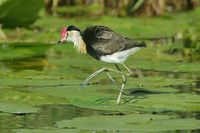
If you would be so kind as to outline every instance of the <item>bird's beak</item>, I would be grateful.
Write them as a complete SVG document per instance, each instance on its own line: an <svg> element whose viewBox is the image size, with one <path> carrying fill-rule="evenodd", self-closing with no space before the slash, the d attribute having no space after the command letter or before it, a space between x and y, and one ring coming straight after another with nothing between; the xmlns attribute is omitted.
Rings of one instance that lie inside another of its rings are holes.
<svg viewBox="0 0 200 133"><path fill-rule="evenodd" d="M62 42L60 39L57 43L57 44L61 44Z"/></svg>
<svg viewBox="0 0 200 133"><path fill-rule="evenodd" d="M65 38L60 40L56 43L58 44L62 44L66 39Z"/></svg>

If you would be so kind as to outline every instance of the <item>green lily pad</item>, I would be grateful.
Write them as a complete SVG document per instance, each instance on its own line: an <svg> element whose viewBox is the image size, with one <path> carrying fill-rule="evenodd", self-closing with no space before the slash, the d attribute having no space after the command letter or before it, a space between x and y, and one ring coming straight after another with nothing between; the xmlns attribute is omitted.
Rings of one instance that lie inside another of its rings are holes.
<svg viewBox="0 0 200 133"><path fill-rule="evenodd" d="M88 87L82 90L75 86L76 87L63 87L49 88L51 87L45 88L39 88L32 91L42 94L46 94L57 97L62 97L66 98L69 103L77 106L90 108L102 110L119 111L131 112L134 111L145 111L147 112L168 110L171 111L184 111L188 112L193 111L199 111L200 109L200 103L199 105L200 98L197 94L179 93L175 92L177 93L172 92L166 93L166 89L162 94L162 88L163 90L166 88L159 87L156 89L161 91L160 93L156 94L151 94L151 93L143 97L137 97L133 95L130 94L129 96L123 95L122 98L122 103L120 106L115 104L119 92L116 87L114 89L112 84L110 85L104 85L86 86Z"/></svg>
<svg viewBox="0 0 200 133"><path fill-rule="evenodd" d="M0 111L12 113L26 113L28 109L23 110L23 106L34 108L46 104L65 104L76 105L73 107L83 107L87 112L86 108L96 110L102 114L110 114L110 116L97 116L91 117L93 115L100 115L90 113L90 117L82 117L80 113L71 112L64 114L77 117L71 121L71 117L63 118L63 113L62 108L59 112L56 108L50 109L53 114L44 111L44 117L41 117L41 123L48 123L44 126L53 126L56 121L65 120L57 123L58 128L78 128L73 132L90 132L96 130L100 132L109 131L139 132L141 131L148 132L148 130L154 132L173 130L192 130L196 128L199 121L193 118L180 119L181 113L186 114L186 117L195 117L200 109L198 90L192 88L197 87L196 78L191 79L187 69L188 62L178 62L180 58L169 55L165 55L161 52L162 56L156 57L155 49L151 48L147 48L144 52L140 52L129 59L126 63L130 68L134 68L132 64L135 64L136 68L140 65L145 67L146 70L158 70L158 73L154 74L144 75L138 78L133 77L129 77L125 91L126 95L122 96L121 105L116 105L116 100L119 93L119 88L110 81L106 74L101 74L91 81L98 83L94 85L87 85L84 89L80 89L80 85L86 77L94 71L102 66L112 67L112 65L92 60L91 57L75 53L73 47L66 45L49 47L45 45L30 44L12 44L14 45L2 46L0 50L0 103L4 103ZM16 119L12 119L13 114L9 117L5 117L3 113L1 118L10 118L14 121L2 127L25 128L14 131L19 132L51 132L51 129L43 129L44 124L32 124L30 119L38 118L33 115L17 116L20 120ZM167 76L159 74L159 70L175 69L175 71L180 71L173 66L173 62L177 66L181 63L186 66L184 70L186 77L177 76L172 72L173 76ZM117 83L121 84L121 75L111 74L116 79ZM65 129L52 129L52 131L59 132L66 132L71 130ZM64 119L56 119L49 125L51 117L58 117ZM180 87L176 86L186 86L186 91ZM34 112L43 113L36 108ZM184 125L183 121L187 121L188 126ZM150 114L135 114L135 112L144 113ZM163 116L159 115L150 115L153 114L164 114ZM23 122L29 123L25 127ZM115 116L119 114L128 116ZM169 60L169 66L165 65ZM154 56L156 59L149 59ZM27 128L36 128L30 130ZM139 95L142 91L143 95ZM167 116L173 114L174 116ZM27 120L23 121L25 117Z"/></svg>
<svg viewBox="0 0 200 133"><path fill-rule="evenodd" d="M33 113L37 113L39 109L39 108L34 107L22 104L12 103L0 103L0 111L14 114L20 114Z"/></svg>
<svg viewBox="0 0 200 133"><path fill-rule="evenodd" d="M26 44L28 43L0 43L0 59L8 62L12 63L13 60L17 61L17 59L24 59L28 60L31 57L37 57L35 58L42 56L44 57L45 52L52 46L50 45L44 44L32 43Z"/></svg>
<svg viewBox="0 0 200 133"><path fill-rule="evenodd" d="M38 12L42 9L43 5L44 5L42 1L37 1L31 0L28 2L25 0L16 1L14 0L7 0L1 4L0 7L0 13L1 11L0 17L1 21L0 22L4 24L5 26L10 27L24 26L28 26L33 23L35 22L35 21L38 17ZM12 21L14 18L15 22ZM15 12L12 11L15 10ZM33 15L30 15L31 14Z"/></svg>
<svg viewBox="0 0 200 133"><path fill-rule="evenodd" d="M15 78L11 77L9 78L5 77L0 80L0 84L3 86L27 86L44 87L48 87L65 86L70 86L74 85L78 86L79 85L78 80L73 80L57 79L54 80L50 79L35 79L19 78Z"/></svg>
<svg viewBox="0 0 200 133"><path fill-rule="evenodd" d="M12 130L13 132L18 133L80 133L75 129L58 129L52 128L54 129L16 129Z"/></svg>
<svg viewBox="0 0 200 133"><path fill-rule="evenodd" d="M10 116L12 114L4 112L0 112L0 117L3 116Z"/></svg>
<svg viewBox="0 0 200 133"><path fill-rule="evenodd" d="M67 120L61 121L56 123L56 126L60 128L76 128L80 130L86 130L107 131L111 131L115 130L120 131L126 131L133 132L137 131L144 132L152 132L167 131L184 130L188 130L199 129L200 125L200 120L197 120L193 118L185 118L183 119L179 118L175 118L168 116L163 115L163 116L159 115L139 114L130 114L132 115L120 116L96 116L86 117L76 118L72 120Z"/></svg>
<svg viewBox="0 0 200 133"><path fill-rule="evenodd" d="M37 93L30 91L32 90L27 90L28 87L20 87L20 89L16 88L18 87L2 89L1 88L0 86L0 92L1 90L0 97L1 97L0 100L1 103L11 103L12 101L12 105L18 105L18 103L27 104L31 106L37 105L48 104L65 103L66 105L67 101L65 98L49 96L49 95Z"/></svg>

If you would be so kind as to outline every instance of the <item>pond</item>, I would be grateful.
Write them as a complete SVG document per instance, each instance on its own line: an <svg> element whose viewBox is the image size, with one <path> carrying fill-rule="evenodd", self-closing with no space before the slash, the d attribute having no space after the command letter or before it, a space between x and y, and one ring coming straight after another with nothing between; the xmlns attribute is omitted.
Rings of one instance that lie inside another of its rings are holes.
<svg viewBox="0 0 200 133"><path fill-rule="evenodd" d="M163 52L169 46L151 46L138 52L127 60L126 64L132 69L134 73L128 80L126 88L120 105L115 104L120 89L110 81L106 76L106 74L102 74L92 80L90 84L83 89L79 88L81 84L86 77L96 70L104 66L113 67L113 65L100 62L93 59L88 55L80 54L76 52L70 44L61 45L33 43L0 43L0 133L7 133L11 132L18 133L75 133L98 133L153 132L200 132L200 62L187 62L179 55L169 55ZM119 85L122 81L120 75L112 74Z"/></svg>

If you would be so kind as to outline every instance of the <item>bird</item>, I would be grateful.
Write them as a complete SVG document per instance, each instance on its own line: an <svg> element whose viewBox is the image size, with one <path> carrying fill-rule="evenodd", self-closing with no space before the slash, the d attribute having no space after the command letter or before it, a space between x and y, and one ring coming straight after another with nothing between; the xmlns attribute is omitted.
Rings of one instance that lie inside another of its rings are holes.
<svg viewBox="0 0 200 133"><path fill-rule="evenodd" d="M116 32L115 32L110 28L106 26L98 25L89 26L84 30L82 31L77 27L73 25L70 25L67 27L62 28L60 33L61 39L56 43L60 44L66 41L68 42L72 42L74 44L74 48L79 52L84 54L88 54L95 59L101 61L108 63L115 64L113 65L117 68L116 69L108 68L109 67L104 67L96 71L87 77L84 81L82 85L82 88L86 86L89 82L92 79L102 72L106 72L111 81L116 84L116 82L112 76L111 77L110 72L113 72L121 75L122 77L122 83L120 87L120 92L116 101L117 104L120 104L123 92L127 81L127 77L133 74L133 73L124 63L128 58L131 55L138 51L142 48L146 47L146 44L143 42L135 41L126 37L123 36ZM122 72L121 68L117 65L121 64L127 71L128 72Z"/></svg>

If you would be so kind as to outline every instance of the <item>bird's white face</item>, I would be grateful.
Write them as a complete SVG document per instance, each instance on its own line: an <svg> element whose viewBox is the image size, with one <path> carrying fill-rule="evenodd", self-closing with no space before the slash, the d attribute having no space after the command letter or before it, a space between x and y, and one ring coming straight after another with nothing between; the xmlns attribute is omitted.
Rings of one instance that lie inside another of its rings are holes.
<svg viewBox="0 0 200 133"><path fill-rule="evenodd" d="M80 32L75 30L67 31L67 28L63 28L60 33L61 37L61 39L57 42L60 43L61 43L65 41L72 42L74 43L77 42L78 37L79 39L80 33Z"/></svg>
<svg viewBox="0 0 200 133"><path fill-rule="evenodd" d="M66 40L70 42L76 43L80 37L80 32L79 31L71 30L73 31L69 31L67 32L67 36Z"/></svg>
<svg viewBox="0 0 200 133"><path fill-rule="evenodd" d="M70 28L72 29L68 28L63 28L60 33L61 37L61 38L58 42L59 44L65 41L72 42L73 42L74 46L74 48L79 52L84 53L88 52L86 50L86 45L82 38L80 30L75 29L77 28L74 29Z"/></svg>

